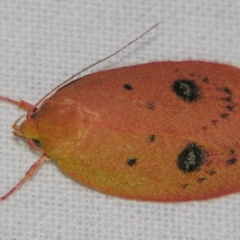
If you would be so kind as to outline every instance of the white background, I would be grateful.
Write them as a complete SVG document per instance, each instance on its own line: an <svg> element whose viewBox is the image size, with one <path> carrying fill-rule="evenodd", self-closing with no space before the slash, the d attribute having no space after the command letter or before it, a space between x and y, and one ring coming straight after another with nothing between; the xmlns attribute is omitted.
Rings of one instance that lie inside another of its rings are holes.
<svg viewBox="0 0 240 240"><path fill-rule="evenodd" d="M82 68L112 53L136 37L157 22L161 22L157 28L125 51L92 69L94 71L156 60L181 60L192 59L222 62L240 67L240 1L235 0L176 0L172 1L164 0L123 0L119 1L107 0L54 0L17 0L5 1L1 0L0 8L0 94L17 99L22 99L34 103L52 88ZM84 187L62 174L53 162L47 162L38 173L19 190L8 199L0 204L0 240L61 239L65 240L108 239L158 240L163 239L240 239L240 194L202 202L180 203L171 204L131 201L104 195ZM27 144L11 135L11 124L24 113L16 107L0 101L0 196L16 184L33 162L39 158L38 154L30 150Z"/></svg>

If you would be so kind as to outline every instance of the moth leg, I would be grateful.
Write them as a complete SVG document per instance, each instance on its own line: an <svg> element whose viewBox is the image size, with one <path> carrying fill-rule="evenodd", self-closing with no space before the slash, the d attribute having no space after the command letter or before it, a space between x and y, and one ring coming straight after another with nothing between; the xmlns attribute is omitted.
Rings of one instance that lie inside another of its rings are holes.
<svg viewBox="0 0 240 240"><path fill-rule="evenodd" d="M0 95L0 100L8 102L17 106L18 107L27 111L31 111L36 107L32 105L31 104L24 101L23 100L17 101L13 99L8 98Z"/></svg>
<svg viewBox="0 0 240 240"><path fill-rule="evenodd" d="M15 186L8 192L3 196L0 199L0 201L2 201L9 197L10 195L18 189L29 179L34 175L45 161L48 160L47 156L43 155L42 155L39 160L34 163L29 169L26 173L24 177L18 182L16 186Z"/></svg>

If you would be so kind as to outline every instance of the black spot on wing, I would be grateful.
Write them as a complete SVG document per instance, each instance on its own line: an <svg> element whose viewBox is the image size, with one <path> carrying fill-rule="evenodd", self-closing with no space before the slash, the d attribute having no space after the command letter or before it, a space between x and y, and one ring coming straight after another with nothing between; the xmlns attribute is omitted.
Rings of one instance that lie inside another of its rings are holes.
<svg viewBox="0 0 240 240"><path fill-rule="evenodd" d="M133 90L133 88L131 84L124 84L123 87L124 89L129 91Z"/></svg>
<svg viewBox="0 0 240 240"><path fill-rule="evenodd" d="M200 183L206 180L206 178L205 177L201 177L199 178L198 179L199 184Z"/></svg>
<svg viewBox="0 0 240 240"><path fill-rule="evenodd" d="M189 103L196 102L200 97L200 89L193 80L181 79L177 79L179 80L175 80L172 86L172 90L173 90L175 94L183 100Z"/></svg>
<svg viewBox="0 0 240 240"><path fill-rule="evenodd" d="M222 118L226 118L230 115L226 113L225 113L221 113L220 116Z"/></svg>
<svg viewBox="0 0 240 240"><path fill-rule="evenodd" d="M200 169L201 165L205 162L204 161L206 154L205 150L200 146L194 143L190 143L192 144L188 144L180 153L177 158L177 167L182 171L185 173L189 173Z"/></svg>
<svg viewBox="0 0 240 240"><path fill-rule="evenodd" d="M130 158L132 159L127 159L126 163L127 161L127 165L130 165L128 166L133 167L135 164L136 166L137 158Z"/></svg>
<svg viewBox="0 0 240 240"><path fill-rule="evenodd" d="M218 120L212 120L212 124L215 125L217 124Z"/></svg>
<svg viewBox="0 0 240 240"><path fill-rule="evenodd" d="M226 162L227 165L233 165L237 162L237 158L230 158L232 159L228 159Z"/></svg>
<svg viewBox="0 0 240 240"><path fill-rule="evenodd" d="M181 184L181 187L184 189L190 185L188 184Z"/></svg>
<svg viewBox="0 0 240 240"><path fill-rule="evenodd" d="M227 105L226 108L228 111L233 111L235 107L234 105Z"/></svg>
<svg viewBox="0 0 240 240"><path fill-rule="evenodd" d="M235 153L235 150L234 149L230 149L230 153L233 154Z"/></svg>
<svg viewBox="0 0 240 240"><path fill-rule="evenodd" d="M213 175L217 173L215 172L217 171L211 170L207 173L211 176Z"/></svg>
<svg viewBox="0 0 240 240"><path fill-rule="evenodd" d="M147 109L154 110L155 109L155 105L151 102L147 102L146 105Z"/></svg>
<svg viewBox="0 0 240 240"><path fill-rule="evenodd" d="M149 143L152 142L154 142L156 138L155 135L150 135L147 140Z"/></svg>
<svg viewBox="0 0 240 240"><path fill-rule="evenodd" d="M221 92L228 93L226 94L232 95L232 91L227 87L217 87L216 90Z"/></svg>
<svg viewBox="0 0 240 240"><path fill-rule="evenodd" d="M230 97L224 97L220 99L223 101L230 102L232 102L232 98Z"/></svg>

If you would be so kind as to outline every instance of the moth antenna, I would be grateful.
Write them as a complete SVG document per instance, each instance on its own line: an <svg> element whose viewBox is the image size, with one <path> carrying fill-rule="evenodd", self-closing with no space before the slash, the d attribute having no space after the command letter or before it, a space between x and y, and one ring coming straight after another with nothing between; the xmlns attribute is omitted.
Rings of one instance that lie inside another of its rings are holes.
<svg viewBox="0 0 240 240"><path fill-rule="evenodd" d="M36 107L43 102L44 98L45 99L61 87L68 83L73 79L80 74L93 67L110 58L122 51L126 48L128 47L141 38L149 32L154 28L160 24L158 23L156 23L150 28L139 36L118 50L111 54L106 57L105 57L90 65L73 75L54 88L40 99L36 104L35 107Z"/></svg>

